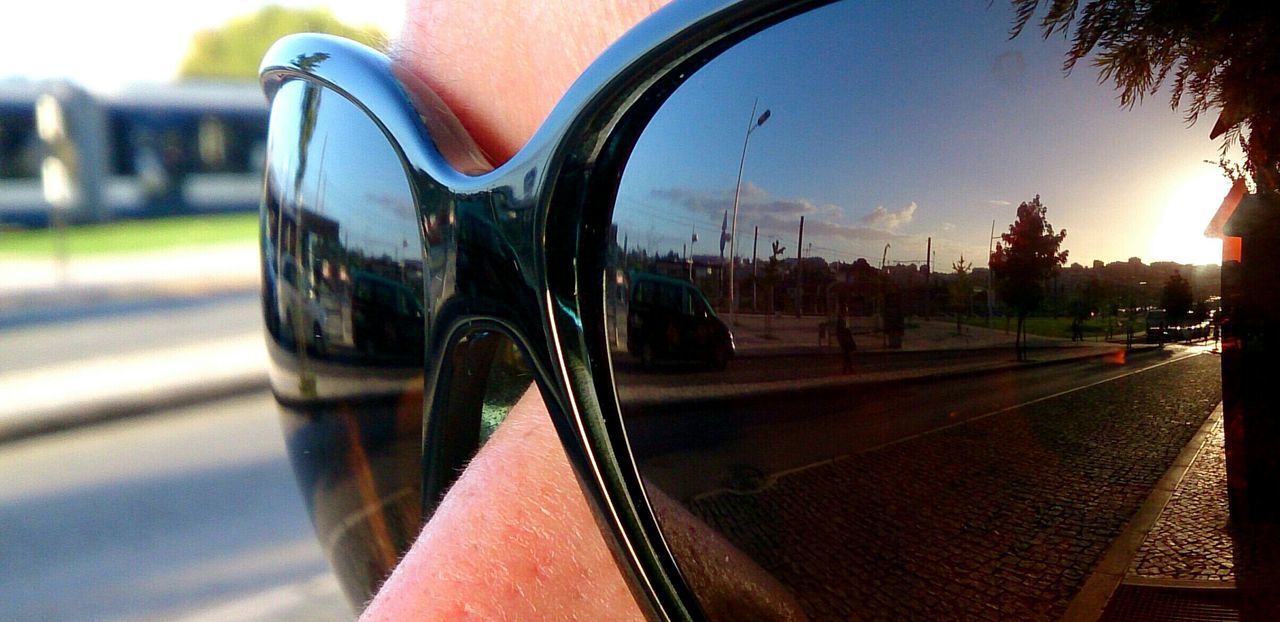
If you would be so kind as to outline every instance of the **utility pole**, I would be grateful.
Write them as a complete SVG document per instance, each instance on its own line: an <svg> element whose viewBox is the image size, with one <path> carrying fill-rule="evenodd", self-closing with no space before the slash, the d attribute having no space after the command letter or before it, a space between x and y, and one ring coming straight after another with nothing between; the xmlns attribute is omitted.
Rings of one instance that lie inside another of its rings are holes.
<svg viewBox="0 0 1280 622"><path fill-rule="evenodd" d="M988 263L987 286L987 304L986 327L990 328L991 319L993 314L993 300L992 279L991 258L993 251L993 243L996 238L995 233L995 220L993 219L989 241Z"/></svg>
<svg viewBox="0 0 1280 622"><path fill-rule="evenodd" d="M801 216L799 228L797 251L798 260L797 265L796 294L796 317L801 318L801 309L803 294L803 242L804 216Z"/></svg>
<svg viewBox="0 0 1280 622"><path fill-rule="evenodd" d="M926 319L930 318L931 296L932 266L932 257L933 253L931 247L931 236L927 238L926 261L926 275L925 290L924 313Z"/></svg>
<svg viewBox="0 0 1280 622"><path fill-rule="evenodd" d="M694 248L698 240L698 236L695 229L691 229L691 235L689 245L688 261L689 281L696 284L694 273Z"/></svg>
<svg viewBox="0 0 1280 622"><path fill-rule="evenodd" d="M753 246L752 267L752 283L753 287L752 306L753 311L758 310L757 289L758 291L757 270L757 258L758 236L759 229L757 224L754 228Z"/></svg>
<svg viewBox="0 0 1280 622"><path fill-rule="evenodd" d="M882 260L880 266L880 299L879 303L880 321L880 325L882 333L883 345L887 347L888 340L886 328L887 328L885 313L885 283L888 277L885 271L885 266L887 258L887 252L891 246L887 242L882 253Z"/></svg>

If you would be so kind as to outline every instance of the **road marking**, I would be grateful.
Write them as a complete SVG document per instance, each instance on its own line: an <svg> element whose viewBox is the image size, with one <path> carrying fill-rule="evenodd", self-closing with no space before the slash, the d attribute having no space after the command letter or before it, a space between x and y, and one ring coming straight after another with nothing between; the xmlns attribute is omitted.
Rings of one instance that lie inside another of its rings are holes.
<svg viewBox="0 0 1280 622"><path fill-rule="evenodd" d="M772 486L781 478L840 461L855 456L880 450L991 417L1000 414L1079 391L1155 369L1162 366L1185 360L1208 353L1207 349L1176 356L1171 359L1083 385L957 421L908 436L856 451L852 453L838 455L814 462L791 468L777 471L764 475L762 485L750 492L754 493ZM726 492L733 494L742 494L742 492L728 487L720 486L692 496L694 501ZM947 418L953 419L960 415L952 411Z"/></svg>
<svg viewBox="0 0 1280 622"><path fill-rule="evenodd" d="M1155 369L1162 366L1181 361L1205 354L1205 352L1194 352L1145 367L1076 387L978 415L912 435L859 451L858 453L867 453L910 441L932 434L940 432L997 415L1060 397L1079 391Z"/></svg>

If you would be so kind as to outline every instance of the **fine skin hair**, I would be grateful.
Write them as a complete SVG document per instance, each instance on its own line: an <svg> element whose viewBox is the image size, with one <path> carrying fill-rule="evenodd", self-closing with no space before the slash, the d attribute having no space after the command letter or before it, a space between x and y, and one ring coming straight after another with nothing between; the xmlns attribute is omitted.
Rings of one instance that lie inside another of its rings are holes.
<svg viewBox="0 0 1280 622"><path fill-rule="evenodd" d="M406 556L364 612L362 620L640 620L644 614L629 589L586 502L536 387L519 401L500 428L468 465ZM406 23L393 55L397 70L410 74L432 89L454 113L494 165L507 161L526 143L570 85L597 55L626 31L665 3L653 0L557 0L553 2L520 2L516 0L408 0ZM657 513L668 527L668 544L686 563L685 574L699 589L702 608L715 619L805 619L794 599L760 568L665 495L650 486L648 493Z"/></svg>

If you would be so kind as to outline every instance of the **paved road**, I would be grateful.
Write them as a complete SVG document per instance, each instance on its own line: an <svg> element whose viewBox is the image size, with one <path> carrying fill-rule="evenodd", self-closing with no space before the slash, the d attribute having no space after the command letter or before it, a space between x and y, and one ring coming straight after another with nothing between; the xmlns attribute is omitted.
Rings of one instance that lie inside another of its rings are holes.
<svg viewBox="0 0 1280 622"><path fill-rule="evenodd" d="M738 398L649 403L624 409L627 416L628 437L649 478L676 498L687 499L720 488L754 488L770 476L838 457L859 453L1060 393L1136 373L1202 352L1204 348L1172 346L1164 349L1131 353L1127 358L1106 357L927 382L875 383L758 393ZM783 357L777 373L784 376L806 365ZM701 375L689 375L688 386L697 387ZM696 456L698 468L691 468L688 461ZM708 374L702 382L709 383L716 378ZM854 380L867 372L854 373Z"/></svg>
<svg viewBox="0 0 1280 622"><path fill-rule="evenodd" d="M193 408L0 445L0 620L343 620L352 617L316 543L288 465L273 402L268 394L261 393Z"/></svg>
<svg viewBox="0 0 1280 622"><path fill-rule="evenodd" d="M708 412L652 413L645 434L630 435L654 453L641 462L665 468L666 479L650 478L664 488L672 482L689 487L675 492L691 509L791 589L815 619L900 619L1057 620L1105 551L1221 398L1218 358L1173 346L1149 359L1111 368L1098 365L1065 366L847 394L844 408L822 408L793 396L752 402L760 409L734 421ZM693 437L720 460L712 464L681 462L693 447L678 447ZM701 477L680 479L673 474L698 472ZM676 428L681 419L697 422Z"/></svg>
<svg viewBox="0 0 1280 622"><path fill-rule="evenodd" d="M90 358L117 357L189 344L223 341L261 333L261 314L257 291L247 291L210 297L180 297L121 302L104 301L94 304L52 309L30 309L0 315L0 371L10 373L33 368L49 367Z"/></svg>

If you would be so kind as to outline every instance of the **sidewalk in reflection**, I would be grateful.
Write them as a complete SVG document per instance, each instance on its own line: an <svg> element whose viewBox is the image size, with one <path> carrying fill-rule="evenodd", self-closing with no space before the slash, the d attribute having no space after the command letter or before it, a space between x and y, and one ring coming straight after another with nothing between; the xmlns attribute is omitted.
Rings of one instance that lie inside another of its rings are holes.
<svg viewBox="0 0 1280 622"><path fill-rule="evenodd" d="M849 320L858 353L881 351L913 351L972 348L1013 347L1015 337L1011 324L1006 331L1004 318L993 318L990 328L963 325L958 333L956 324L943 318L931 321L912 317L908 322L902 340L902 348L888 349L883 333L877 330L877 320L873 317L854 317ZM834 331L822 329L829 319L822 316L806 316L799 318L784 313L769 320L763 315L739 314L736 326L732 327L739 356L770 353L807 346L824 346L838 352ZM1028 342L1031 347L1073 344L1068 340L1028 335ZM1089 341L1080 344L1101 343Z"/></svg>
<svg viewBox="0 0 1280 622"><path fill-rule="evenodd" d="M1110 356L1120 365L1128 355L1123 343L1096 341L1073 342L1067 339L1028 336L1029 362L1015 361L1013 331L966 326L958 333L954 322L915 319L907 325L900 350L886 348L882 333L874 332L873 318L854 318L853 325L857 347L850 357L850 369L846 371L834 335L818 341L823 317L775 317L766 329L764 316L740 315L735 332L737 355L723 371L698 362L668 362L646 369L638 358L626 353L624 347L615 347L614 371L618 376L619 397L625 405L657 404L674 400L705 399L798 392L852 385L937 379ZM1135 344L1135 350L1155 349L1155 345Z"/></svg>

